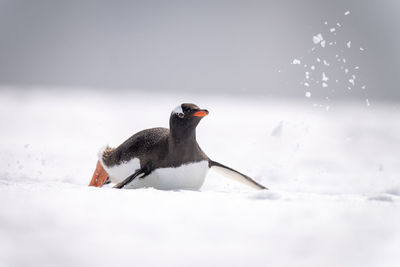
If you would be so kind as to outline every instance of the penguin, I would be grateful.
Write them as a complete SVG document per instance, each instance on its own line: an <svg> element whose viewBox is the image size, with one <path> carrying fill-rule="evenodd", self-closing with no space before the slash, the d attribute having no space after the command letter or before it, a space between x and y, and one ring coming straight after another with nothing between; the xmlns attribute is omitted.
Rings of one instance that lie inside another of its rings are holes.
<svg viewBox="0 0 400 267"><path fill-rule="evenodd" d="M209 114L209 110L201 109L196 105L191 103L183 103L175 108L170 114L169 128L153 128L140 131L115 148L107 146L100 150L96 168L89 186L101 187L106 183L115 183L114 188L121 189L131 189L151 187L163 190L199 190L204 183L208 170L212 168L235 180L243 183L255 189L269 189L248 176L229 167L210 159L202 150L196 140L196 128L202 118Z"/></svg>

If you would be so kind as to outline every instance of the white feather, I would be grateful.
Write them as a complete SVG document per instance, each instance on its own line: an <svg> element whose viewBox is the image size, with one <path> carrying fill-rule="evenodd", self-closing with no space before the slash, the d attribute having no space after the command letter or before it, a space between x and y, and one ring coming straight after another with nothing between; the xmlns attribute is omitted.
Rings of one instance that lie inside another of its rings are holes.
<svg viewBox="0 0 400 267"><path fill-rule="evenodd" d="M183 113L183 111L181 105L178 106L171 112L175 114L182 113Z"/></svg>
<svg viewBox="0 0 400 267"><path fill-rule="evenodd" d="M110 180L114 183L118 183L122 181L126 178L133 174L136 170L140 169L140 162L138 158L134 158L129 161L121 163L122 164L111 166L113 167L108 167L104 164L102 154L103 156L104 150L108 147L103 147L100 151L98 155L100 161L104 169L105 169L109 176Z"/></svg>
<svg viewBox="0 0 400 267"><path fill-rule="evenodd" d="M131 189L151 187L164 190L185 189L196 190L200 189L203 184L209 168L208 165L208 161L203 161L199 162L186 164L175 168L160 168L155 170L150 174L143 178L136 178L130 183L123 188Z"/></svg>

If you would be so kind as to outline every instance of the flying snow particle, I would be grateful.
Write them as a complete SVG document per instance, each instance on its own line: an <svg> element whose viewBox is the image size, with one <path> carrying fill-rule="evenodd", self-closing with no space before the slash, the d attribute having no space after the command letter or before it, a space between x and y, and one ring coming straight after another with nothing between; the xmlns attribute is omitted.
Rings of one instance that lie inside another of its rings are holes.
<svg viewBox="0 0 400 267"><path fill-rule="evenodd" d="M324 48L325 48L326 42L327 41L323 40L320 42L321 47Z"/></svg>
<svg viewBox="0 0 400 267"><path fill-rule="evenodd" d="M364 86L361 87L364 91L366 88L365 84Z"/></svg>
<svg viewBox="0 0 400 267"><path fill-rule="evenodd" d="M330 66L330 64L325 60L323 60L323 64L326 66Z"/></svg>
<svg viewBox="0 0 400 267"><path fill-rule="evenodd" d="M340 27L341 27L341 24L340 23L336 23L337 26Z"/></svg>
<svg viewBox="0 0 400 267"><path fill-rule="evenodd" d="M298 59L294 59L292 62L293 65L297 65L301 64L301 61Z"/></svg>
<svg viewBox="0 0 400 267"><path fill-rule="evenodd" d="M366 99L366 105L369 106L370 106L370 103L368 99Z"/></svg>
<svg viewBox="0 0 400 267"><path fill-rule="evenodd" d="M324 88L328 87L328 84L324 82L322 83L322 87L324 87Z"/></svg>
<svg viewBox="0 0 400 267"><path fill-rule="evenodd" d="M310 86L309 83L305 82L304 81L304 86L309 87Z"/></svg>
<svg viewBox="0 0 400 267"><path fill-rule="evenodd" d="M305 73L306 78L308 81L309 77L309 72L308 71L306 72Z"/></svg>
<svg viewBox="0 0 400 267"><path fill-rule="evenodd" d="M309 68L311 68L311 70L315 70L315 66L313 65Z"/></svg>
<svg viewBox="0 0 400 267"><path fill-rule="evenodd" d="M314 44L319 44L323 39L322 35L321 34L320 32L319 34L318 34L314 36L313 35L313 40Z"/></svg>
<svg viewBox="0 0 400 267"><path fill-rule="evenodd" d="M346 63L346 59L344 58L342 59L343 63Z"/></svg>
<svg viewBox="0 0 400 267"><path fill-rule="evenodd" d="M345 72L346 73L350 72L349 71L346 67Z"/></svg>
<svg viewBox="0 0 400 267"><path fill-rule="evenodd" d="M325 21L324 24L327 25L328 23L329 22Z"/></svg>
<svg viewBox="0 0 400 267"><path fill-rule="evenodd" d="M359 51L364 51L364 48L362 47L358 48L361 50Z"/></svg>
<svg viewBox="0 0 400 267"><path fill-rule="evenodd" d="M331 32L335 32L337 30L335 28L331 28L330 31Z"/></svg>
<svg viewBox="0 0 400 267"><path fill-rule="evenodd" d="M324 72L322 74L322 81L326 82L327 81L329 80L329 76L328 78Z"/></svg>
<svg viewBox="0 0 400 267"><path fill-rule="evenodd" d="M318 62L322 61L318 58L316 58L317 62Z"/></svg>
<svg viewBox="0 0 400 267"><path fill-rule="evenodd" d="M351 48L351 41L348 41L346 45L347 45L348 48Z"/></svg>
<svg viewBox="0 0 400 267"><path fill-rule="evenodd" d="M354 87L355 82L354 79L349 79L349 81Z"/></svg>
<svg viewBox="0 0 400 267"><path fill-rule="evenodd" d="M311 97L311 92L307 91L305 94L306 97L309 98Z"/></svg>
<svg viewBox="0 0 400 267"><path fill-rule="evenodd" d="M347 11L343 14L346 16L350 14L350 11Z"/></svg>
<svg viewBox="0 0 400 267"><path fill-rule="evenodd" d="M357 67L354 67L354 69L359 69L359 66L355 66Z"/></svg>

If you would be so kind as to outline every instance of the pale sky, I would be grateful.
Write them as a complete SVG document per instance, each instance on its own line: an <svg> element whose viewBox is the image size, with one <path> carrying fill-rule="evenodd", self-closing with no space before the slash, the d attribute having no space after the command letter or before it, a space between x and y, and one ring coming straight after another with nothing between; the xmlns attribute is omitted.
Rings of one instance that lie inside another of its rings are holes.
<svg viewBox="0 0 400 267"><path fill-rule="evenodd" d="M89 87L111 89L126 88L152 90L180 90L219 93L236 92L297 97L304 97L305 92L310 91L313 96L340 98L359 97L394 99L400 100L399 81L400 54L397 49L400 45L400 1L349 0L331 1L312 0L300 1L80 1L40 1L0 0L0 85ZM313 36L321 33L325 41L325 47L313 43ZM301 65L292 65L293 59L300 59ZM323 74L329 78L323 82Z"/></svg>

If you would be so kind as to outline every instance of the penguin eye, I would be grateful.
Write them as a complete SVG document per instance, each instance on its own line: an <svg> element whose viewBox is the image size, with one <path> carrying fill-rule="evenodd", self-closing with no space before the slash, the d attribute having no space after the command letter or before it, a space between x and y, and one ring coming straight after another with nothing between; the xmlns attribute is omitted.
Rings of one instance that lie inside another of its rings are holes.
<svg viewBox="0 0 400 267"><path fill-rule="evenodd" d="M181 112L177 114L179 118L183 118L184 117L184 113Z"/></svg>

